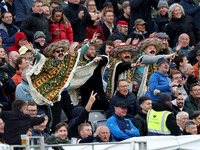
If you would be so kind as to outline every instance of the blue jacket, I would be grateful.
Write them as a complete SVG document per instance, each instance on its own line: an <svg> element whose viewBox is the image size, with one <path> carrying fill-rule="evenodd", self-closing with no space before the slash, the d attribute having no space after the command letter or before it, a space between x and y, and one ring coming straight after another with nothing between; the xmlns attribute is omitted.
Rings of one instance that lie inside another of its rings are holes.
<svg viewBox="0 0 200 150"><path fill-rule="evenodd" d="M180 2L180 6L181 4L185 12L185 14L191 16L194 20L194 21L197 25L197 26L200 30L200 18L199 20L200 16L200 6L193 0L181 0Z"/></svg>
<svg viewBox="0 0 200 150"><path fill-rule="evenodd" d="M129 119L123 118L123 119L119 117L116 114L114 115L107 120L106 125L110 130L111 134L116 141L121 141L129 138L134 137L140 136L139 130L135 127Z"/></svg>
<svg viewBox="0 0 200 150"><path fill-rule="evenodd" d="M22 81L18 86L17 86L15 94L16 94L16 99L21 99L25 101L34 101L30 93L29 86L27 82L23 80Z"/></svg>
<svg viewBox="0 0 200 150"><path fill-rule="evenodd" d="M182 48L178 51L178 55L180 53L186 54L185 55L187 58L190 51L191 51L191 47L189 45L186 47L180 47ZM174 52L176 52L176 47L177 47L179 43L177 43L175 47L173 49Z"/></svg>
<svg viewBox="0 0 200 150"><path fill-rule="evenodd" d="M161 73L157 71L155 71L151 76L149 80L149 84L150 94L152 102L156 101L157 99L158 101L158 96L156 96L153 94L155 89L161 90L159 91L162 92L169 94L171 97L172 95L172 89L169 85L170 82L171 84L171 82L170 78L162 73Z"/></svg>
<svg viewBox="0 0 200 150"><path fill-rule="evenodd" d="M32 136L43 136L44 138L45 143L47 139L50 135L47 133L46 134L43 130L41 133L34 129L34 128L30 128L32 129ZM34 140L34 144L37 144L37 142L38 141Z"/></svg>

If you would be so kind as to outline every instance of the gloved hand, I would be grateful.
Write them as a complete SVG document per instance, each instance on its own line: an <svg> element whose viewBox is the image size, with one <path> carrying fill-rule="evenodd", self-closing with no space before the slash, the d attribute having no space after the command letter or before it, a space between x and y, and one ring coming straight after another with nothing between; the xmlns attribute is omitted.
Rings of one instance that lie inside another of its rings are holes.
<svg viewBox="0 0 200 150"><path fill-rule="evenodd" d="M4 74L3 83L7 83L8 79L8 74L6 73Z"/></svg>

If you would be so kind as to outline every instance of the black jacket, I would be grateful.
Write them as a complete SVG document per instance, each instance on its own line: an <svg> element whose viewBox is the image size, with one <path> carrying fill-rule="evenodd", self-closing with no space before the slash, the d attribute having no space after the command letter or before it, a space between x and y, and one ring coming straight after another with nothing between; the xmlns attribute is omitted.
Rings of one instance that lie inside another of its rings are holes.
<svg viewBox="0 0 200 150"><path fill-rule="evenodd" d="M117 95L115 95L110 99L109 110L107 112L107 118L112 117L110 116L114 115L114 107L116 103L116 102L120 101L124 101L127 105L128 110L127 113L126 117L124 118L134 118L132 117L136 115L138 111L138 107L136 101L136 97L133 93L129 92L127 96L122 95L121 93L117 91L116 94Z"/></svg>
<svg viewBox="0 0 200 150"><path fill-rule="evenodd" d="M13 68L9 63L1 67L1 70L4 72L8 73L11 78L16 74L16 70L17 69Z"/></svg>
<svg viewBox="0 0 200 150"><path fill-rule="evenodd" d="M0 113L0 118L4 121L5 125L4 133L3 136L2 136L6 143L10 145L21 145L21 139L20 135L25 134L27 133L28 129L32 127L33 126L41 124L45 120L44 117L29 117L31 116L20 111L4 111Z"/></svg>
<svg viewBox="0 0 200 150"><path fill-rule="evenodd" d="M172 104L172 108L174 109L173 112L175 116L179 113L177 112L181 112L181 111L176 105ZM188 112L187 111L187 109L184 105L182 111Z"/></svg>
<svg viewBox="0 0 200 150"><path fill-rule="evenodd" d="M69 2L68 5L68 7L64 8L64 13L66 17L67 17L70 22L72 26L73 32L73 38L74 42L81 42L85 40L86 38L86 25L88 24L93 25L94 21L91 20L91 17L86 8L80 4L74 4ZM83 10L84 11L84 15L81 20L78 17L79 12Z"/></svg>
<svg viewBox="0 0 200 150"><path fill-rule="evenodd" d="M87 112L85 108L81 107L77 107L73 109L72 114L72 118L68 124L68 138L71 139L73 137L77 137L79 136L78 131L78 127L80 124L85 122L88 118L89 112Z"/></svg>
<svg viewBox="0 0 200 150"><path fill-rule="evenodd" d="M159 14L156 16L155 21L158 27L157 33L158 32L166 32L166 27L170 20L168 16L168 14L167 12L165 16L163 16Z"/></svg>
<svg viewBox="0 0 200 150"><path fill-rule="evenodd" d="M103 30L104 34L104 36L106 39L107 40L110 36L111 35L113 34L115 29L116 29L116 25L114 25L114 27L112 31L112 32L111 34L109 29L103 21L103 24L101 26Z"/></svg>
<svg viewBox="0 0 200 150"><path fill-rule="evenodd" d="M147 21L146 28L146 32L147 30L150 34L152 30L152 21L151 10L151 6L152 6L156 9L157 9L157 5L159 1L160 0L130 0L131 10L129 24L129 32L130 34L133 30L135 20L139 18L143 19L146 23Z"/></svg>
<svg viewBox="0 0 200 150"><path fill-rule="evenodd" d="M141 111L139 111L138 114L135 115L133 119L133 123L138 130L140 131L140 135L143 136L147 136L147 124L146 120L147 114L146 114Z"/></svg>
<svg viewBox="0 0 200 150"><path fill-rule="evenodd" d="M34 34L38 31L43 31L46 36L46 40L48 44L52 41L52 38L49 31L49 25L48 20L43 14L42 12L41 16L39 13L35 13L33 12L31 13L26 17L21 26L21 27L20 31L25 33L29 41L33 42Z"/></svg>
<svg viewBox="0 0 200 150"><path fill-rule="evenodd" d="M185 33L189 35L190 39L190 46L195 45L199 42L200 38L199 35L199 31L197 27L192 18L192 17L185 15L184 17L184 15L179 19L172 18L170 22L168 24L166 30L167 28L167 34L168 34L170 39L169 44L170 47L175 47L177 42L178 42L178 37L183 33Z"/></svg>
<svg viewBox="0 0 200 150"><path fill-rule="evenodd" d="M167 118L166 124L167 128L171 131L171 135L180 135L181 133L180 134L180 129L176 122L176 120L174 114L169 114ZM157 101L155 101L152 106L152 109L156 111L168 111L172 112L173 111L172 107L171 107L164 103L161 103Z"/></svg>

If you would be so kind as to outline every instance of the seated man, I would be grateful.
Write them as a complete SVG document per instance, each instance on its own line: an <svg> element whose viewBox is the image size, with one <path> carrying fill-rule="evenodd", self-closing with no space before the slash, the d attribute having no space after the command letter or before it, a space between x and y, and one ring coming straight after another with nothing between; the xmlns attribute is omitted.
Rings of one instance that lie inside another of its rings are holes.
<svg viewBox="0 0 200 150"><path fill-rule="evenodd" d="M147 121L148 135L152 136L167 135L181 135L180 130L176 122L174 114L172 113L171 100L172 99L170 95L166 93L160 93L160 91L158 90L154 93L158 95L158 100L153 103L152 109L150 109L147 115Z"/></svg>
<svg viewBox="0 0 200 150"><path fill-rule="evenodd" d="M168 60L164 58L160 58L157 62L157 65L158 71L155 71L151 76L149 80L149 84L150 94L152 101L153 102L157 100L158 100L158 96L154 95L154 90L157 89L164 93L166 93L170 95L171 97L172 95L172 88L170 87L175 86L179 85L178 84L176 80L172 82L171 81L169 77L168 78L167 74L169 70L169 62Z"/></svg>
<svg viewBox="0 0 200 150"><path fill-rule="evenodd" d="M79 136L76 138L78 138L77 141L79 143L89 143L94 141L94 140L97 136L99 134L100 130L101 127L99 127L97 128L95 133L93 135L92 130L92 128L90 124L88 123L83 123L78 126L78 130Z"/></svg>
<svg viewBox="0 0 200 150"><path fill-rule="evenodd" d="M178 39L178 43L176 45L173 49L173 51L177 52L179 54L180 53L184 53L186 57L188 57L188 53L191 51L191 47L189 46L190 40L190 36L189 38L188 34L184 33L180 35Z"/></svg>
<svg viewBox="0 0 200 150"><path fill-rule="evenodd" d="M100 126L100 131L98 135L94 140L93 142L114 142L114 140L112 140L110 131L108 127L106 126Z"/></svg>
<svg viewBox="0 0 200 150"><path fill-rule="evenodd" d="M194 121L192 120L187 120L184 124L184 128L183 135L197 135L197 127Z"/></svg>
<svg viewBox="0 0 200 150"><path fill-rule="evenodd" d="M178 126L179 126L181 133L182 134L183 134L184 126L185 120L186 122L189 118L189 114L187 112L183 111L179 112L176 116L176 121Z"/></svg>
<svg viewBox="0 0 200 150"><path fill-rule="evenodd" d="M176 116L178 112L185 111L187 112L187 110L184 105L184 101L183 96L181 93L179 93L176 98L176 99L172 101L172 108L175 110L173 111Z"/></svg>
<svg viewBox="0 0 200 150"><path fill-rule="evenodd" d="M135 127L129 119L125 118L125 117L127 113L127 104L123 101L119 101L115 103L115 114L107 120L106 127L107 125L115 141L121 141L129 138L134 137L140 136L139 130Z"/></svg>
<svg viewBox="0 0 200 150"><path fill-rule="evenodd" d="M46 141L49 136L49 134L44 131L48 122L48 118L49 117L45 116L45 121L42 123L38 125L34 126L33 125L32 132L32 136L43 136L44 138L44 142L46 142ZM37 144L37 142L38 141L34 140L34 144ZM42 114L41 116L43 116Z"/></svg>
<svg viewBox="0 0 200 150"><path fill-rule="evenodd" d="M115 95L111 98L109 106L109 110L107 112L107 118L112 117L110 116L114 115L115 110L114 105L115 107L116 102L121 101L125 102L127 106L128 112L127 110L126 118L133 118L134 115L136 115L138 110L136 102L136 96L131 92L129 92L128 84L126 80L124 79L120 79L122 80L118 80L117 85L117 91Z"/></svg>
<svg viewBox="0 0 200 150"><path fill-rule="evenodd" d="M140 131L140 135L143 136L147 136L147 124L146 119L148 111L152 108L152 102L150 98L146 96L142 96L144 97L140 97L139 100L139 104L141 108L141 111L138 112L133 119L133 123L138 130Z"/></svg>
<svg viewBox="0 0 200 150"><path fill-rule="evenodd" d="M192 116L193 112L199 110L200 102L200 85L195 83L191 85L190 86L190 95L186 98L184 106L185 106L188 112L190 117Z"/></svg>

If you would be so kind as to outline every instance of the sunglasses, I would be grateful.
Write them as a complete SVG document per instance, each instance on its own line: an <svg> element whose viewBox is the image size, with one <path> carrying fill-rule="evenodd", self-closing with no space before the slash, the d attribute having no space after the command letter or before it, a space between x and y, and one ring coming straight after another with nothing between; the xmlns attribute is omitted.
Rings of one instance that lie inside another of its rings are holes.
<svg viewBox="0 0 200 150"><path fill-rule="evenodd" d="M58 53L62 52L63 54L64 50L65 49L60 49L62 50L57 50L54 52Z"/></svg>

